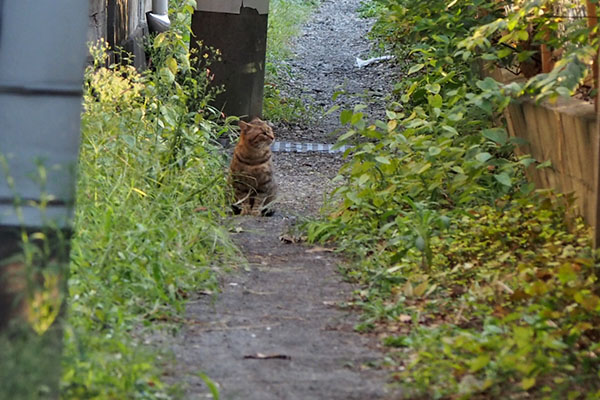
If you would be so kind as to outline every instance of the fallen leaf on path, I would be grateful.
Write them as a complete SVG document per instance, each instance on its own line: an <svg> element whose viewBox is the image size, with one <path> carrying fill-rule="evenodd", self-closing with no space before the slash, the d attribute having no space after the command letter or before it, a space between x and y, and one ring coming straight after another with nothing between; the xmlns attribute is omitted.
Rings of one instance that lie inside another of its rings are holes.
<svg viewBox="0 0 600 400"><path fill-rule="evenodd" d="M300 240L298 238L288 234L284 234L279 237L279 240L284 243L298 243Z"/></svg>
<svg viewBox="0 0 600 400"><path fill-rule="evenodd" d="M283 354L269 354L255 353L257 354L250 355L246 355L245 354L244 359L280 359L291 360L291 356Z"/></svg>
<svg viewBox="0 0 600 400"><path fill-rule="evenodd" d="M412 316L404 314L403 314L398 317L399 321L404 322L411 322L412 320Z"/></svg>
<svg viewBox="0 0 600 400"><path fill-rule="evenodd" d="M336 250L333 248L328 248L317 246L307 250L306 249L306 253L326 252L333 252Z"/></svg>

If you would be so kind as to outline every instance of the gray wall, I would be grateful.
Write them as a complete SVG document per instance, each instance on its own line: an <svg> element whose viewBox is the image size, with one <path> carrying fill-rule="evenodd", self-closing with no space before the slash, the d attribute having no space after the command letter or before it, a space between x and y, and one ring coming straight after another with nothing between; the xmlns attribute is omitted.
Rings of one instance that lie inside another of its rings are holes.
<svg viewBox="0 0 600 400"><path fill-rule="evenodd" d="M136 66L143 67L145 63L141 39L147 32L146 18L145 13L151 10L151 0L89 0L90 7L88 32L87 37L88 41L96 41L101 38L105 38L113 50L120 47L135 55L134 62ZM115 61L119 57L113 57L111 61Z"/></svg>

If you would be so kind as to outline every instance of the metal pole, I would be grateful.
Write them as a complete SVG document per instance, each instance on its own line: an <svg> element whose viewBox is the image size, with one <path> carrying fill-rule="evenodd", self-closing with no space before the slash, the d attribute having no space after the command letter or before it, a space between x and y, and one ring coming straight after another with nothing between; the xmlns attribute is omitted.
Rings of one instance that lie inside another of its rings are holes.
<svg viewBox="0 0 600 400"><path fill-rule="evenodd" d="M207 52L210 47L220 50L222 59L209 67L214 77L214 85L225 87L225 92L217 97L213 105L228 115L244 116L249 119L262 116L267 28L269 0L198 0L197 7L192 19L192 30L195 37L192 41L191 46L200 50L201 54ZM201 42L201 47L197 41Z"/></svg>
<svg viewBox="0 0 600 400"><path fill-rule="evenodd" d="M161 15L165 15L168 14L168 0L152 0L152 13Z"/></svg>
<svg viewBox="0 0 600 400"><path fill-rule="evenodd" d="M170 27L171 23L169 19L168 12L168 0L152 0L152 11L147 13L146 15L149 31L154 33L158 33L167 31Z"/></svg>

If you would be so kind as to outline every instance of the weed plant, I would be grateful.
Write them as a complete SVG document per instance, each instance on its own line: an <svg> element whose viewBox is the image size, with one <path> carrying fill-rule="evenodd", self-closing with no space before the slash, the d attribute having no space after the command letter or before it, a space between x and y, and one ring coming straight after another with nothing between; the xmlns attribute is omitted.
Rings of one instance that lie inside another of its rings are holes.
<svg viewBox="0 0 600 400"><path fill-rule="evenodd" d="M411 398L484 399L591 399L600 398L600 290L596 255L590 246L589 228L568 214L573 198L535 190L525 179L524 169L549 167L547 161L515 156L512 149L521 142L507 136L500 113L513 97L528 93L543 98L570 93L585 77L585 54L595 50L595 38L571 50L573 63L558 65L558 71L524 84L505 86L481 75L481 65L507 56L496 27L501 26L517 38L529 17L539 19L540 2L518 2L524 6L506 18L503 3L474 0L437 1L380 0L380 18L373 31L380 44L397 52L397 59L410 62L401 81L390 82L396 97L386 110L387 120L370 123L362 105L342 112L340 118L348 131L338 139L343 144L354 144L338 178L341 186L332 193L325 219L307 224L310 241L335 241L340 249L354 256L357 262L344 270L348 277L362 284L354 303L365 309L365 320L356 328L380 333L389 347L397 378ZM569 79L561 79L563 68L571 68ZM524 50L520 61L533 55Z"/></svg>
<svg viewBox="0 0 600 400"><path fill-rule="evenodd" d="M106 46L100 44L90 48L96 62L86 70L82 135L75 228L76 234L72 242L69 309L63 363L62 398L134 399L169 399L174 391L162 382L161 373L168 356L152 346L144 345L156 328L177 320L183 311L186 299L200 290L215 290L219 265L237 255L222 224L228 198L223 154L218 149L215 139L230 129L207 104L213 95L209 87L209 74L197 66L187 49L188 20L193 8L192 2L185 2L172 12L175 29L155 36L151 44L152 69L141 73L126 65L105 65Z"/></svg>

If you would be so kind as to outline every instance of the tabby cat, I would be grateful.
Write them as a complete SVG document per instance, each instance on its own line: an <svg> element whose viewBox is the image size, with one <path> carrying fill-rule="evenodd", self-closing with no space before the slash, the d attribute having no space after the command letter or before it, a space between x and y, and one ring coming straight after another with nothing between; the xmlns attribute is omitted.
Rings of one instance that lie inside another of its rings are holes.
<svg viewBox="0 0 600 400"><path fill-rule="evenodd" d="M242 215L267 215L273 212L268 207L275 199L278 184L274 181L272 155L270 146L274 140L274 135L270 126L259 118L255 118L249 123L240 120L239 125L241 131L239 141L235 147L230 167L231 180L235 195L234 209L239 208Z"/></svg>

